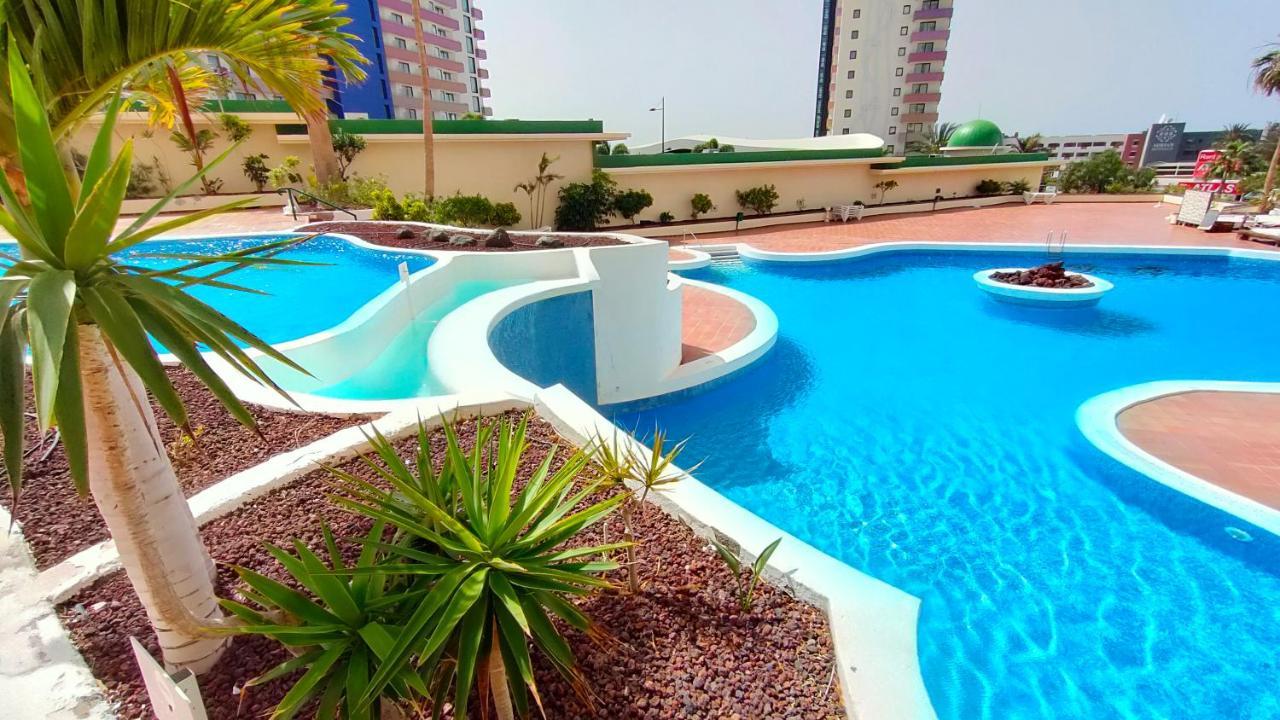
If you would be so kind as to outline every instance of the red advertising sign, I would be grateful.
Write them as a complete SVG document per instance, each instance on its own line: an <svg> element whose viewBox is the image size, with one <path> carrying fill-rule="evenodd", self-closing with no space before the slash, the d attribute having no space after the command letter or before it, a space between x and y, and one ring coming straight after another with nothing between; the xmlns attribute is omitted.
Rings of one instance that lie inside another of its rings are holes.
<svg viewBox="0 0 1280 720"><path fill-rule="evenodd" d="M1201 150L1198 154L1193 174L1194 178L1201 180L1206 178L1209 168L1217 159L1221 157L1221 152L1217 150Z"/></svg>
<svg viewBox="0 0 1280 720"><path fill-rule="evenodd" d="M1240 181L1232 180L1211 180L1198 182L1190 181L1185 181L1178 183L1183 187L1194 190L1228 194L1229 195L1235 195L1239 194L1238 185Z"/></svg>

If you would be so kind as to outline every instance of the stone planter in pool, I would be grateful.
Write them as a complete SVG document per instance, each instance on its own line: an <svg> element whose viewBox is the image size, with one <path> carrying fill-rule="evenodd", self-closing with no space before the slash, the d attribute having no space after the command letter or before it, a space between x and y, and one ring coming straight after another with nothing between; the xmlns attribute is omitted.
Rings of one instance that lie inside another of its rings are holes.
<svg viewBox="0 0 1280 720"><path fill-rule="evenodd" d="M1072 276L1081 276L1093 284L1089 287L1073 288L1052 288L1018 285L997 281L991 278L994 273L1016 272L1024 269L1016 268L997 268L978 271L973 277L978 286L997 300L1008 303L1059 308L1084 307L1096 305L1102 297L1113 288L1113 284L1100 278L1082 273L1066 273Z"/></svg>

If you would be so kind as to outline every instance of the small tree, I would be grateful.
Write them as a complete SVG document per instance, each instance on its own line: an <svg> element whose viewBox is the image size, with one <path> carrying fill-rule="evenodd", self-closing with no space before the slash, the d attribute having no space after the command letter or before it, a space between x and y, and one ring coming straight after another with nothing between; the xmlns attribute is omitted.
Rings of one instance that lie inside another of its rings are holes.
<svg viewBox="0 0 1280 720"><path fill-rule="evenodd" d="M617 143L612 147L611 152L612 155L629 155L630 153L628 146L624 143Z"/></svg>
<svg viewBox="0 0 1280 720"><path fill-rule="evenodd" d="M976 192L980 195L994 195L1000 193L1003 186L999 181L992 179L982 179L976 186Z"/></svg>
<svg viewBox="0 0 1280 720"><path fill-rule="evenodd" d="M715 209L715 206L709 196L704 193L696 193L691 197L692 218L696 220L700 215L705 214Z"/></svg>
<svg viewBox="0 0 1280 720"><path fill-rule="evenodd" d="M753 210L758 215L769 214L779 201L779 195L774 184L770 184L750 188L744 191L740 190L735 192L736 198L740 207Z"/></svg>
<svg viewBox="0 0 1280 720"><path fill-rule="evenodd" d="M570 183L559 189L559 204L555 213L555 224L557 229L572 231L590 231L605 223L615 213L616 183L606 172L594 170L592 183Z"/></svg>
<svg viewBox="0 0 1280 720"><path fill-rule="evenodd" d="M253 129L251 125L238 116L233 114L221 114L219 119L225 137L232 143L240 143L248 139L253 133Z"/></svg>
<svg viewBox="0 0 1280 720"><path fill-rule="evenodd" d="M338 170L339 178L345 182L348 178L348 171L356 156L366 149L367 144L365 138L361 135L347 132L339 128L335 128L332 134L332 146L338 162Z"/></svg>
<svg viewBox="0 0 1280 720"><path fill-rule="evenodd" d="M199 171L205 167L205 156L212 148L217 135L215 131L209 128L201 128L192 137L180 131L173 131L170 136L171 140L181 151L191 155L191 164ZM209 195L217 194L224 182L220 179L212 178L203 173L200 178L204 192Z"/></svg>
<svg viewBox="0 0 1280 720"><path fill-rule="evenodd" d="M874 188L880 191L880 200L878 204L883 204L886 193L898 187L899 183L894 180L884 180L875 184Z"/></svg>
<svg viewBox="0 0 1280 720"><path fill-rule="evenodd" d="M1115 150L1108 150L1081 161L1073 162L1060 171L1057 184L1061 192L1074 193L1118 193L1141 192L1149 190L1154 182L1154 170L1150 168L1135 170L1127 166Z"/></svg>
<svg viewBox="0 0 1280 720"><path fill-rule="evenodd" d="M287 187L299 185L304 181L300 171L301 161L299 157L290 155L283 158L280 165L270 169L267 176L268 182L274 189L281 189Z"/></svg>
<svg viewBox="0 0 1280 720"><path fill-rule="evenodd" d="M242 162L242 169L245 175L255 186L257 192L263 192L268 182L270 174L270 170L265 162L269 157L265 154L256 154L245 157Z"/></svg>
<svg viewBox="0 0 1280 720"><path fill-rule="evenodd" d="M617 213L630 222L641 212L653 204L653 198L650 193L644 190L630 190L617 194L614 201L614 208Z"/></svg>

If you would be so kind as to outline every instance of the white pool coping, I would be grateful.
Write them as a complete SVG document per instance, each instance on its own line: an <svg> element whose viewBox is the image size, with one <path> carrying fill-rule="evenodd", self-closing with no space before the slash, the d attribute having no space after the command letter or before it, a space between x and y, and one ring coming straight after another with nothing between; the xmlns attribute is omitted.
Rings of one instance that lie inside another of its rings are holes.
<svg viewBox="0 0 1280 720"><path fill-rule="evenodd" d="M1088 440L1105 453L1125 465L1175 490L1272 533L1280 536L1280 509L1273 508L1198 477L1160 459L1128 439L1118 427L1118 416L1129 407L1171 395L1200 391L1280 394L1280 383L1200 380L1160 381L1132 385L1095 396L1084 402L1076 412L1077 425Z"/></svg>

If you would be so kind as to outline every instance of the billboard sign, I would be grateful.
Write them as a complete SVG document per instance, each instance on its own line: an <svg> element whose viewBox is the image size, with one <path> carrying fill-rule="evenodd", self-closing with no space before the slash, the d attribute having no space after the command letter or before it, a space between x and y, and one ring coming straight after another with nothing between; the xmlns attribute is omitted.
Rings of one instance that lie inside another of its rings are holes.
<svg viewBox="0 0 1280 720"><path fill-rule="evenodd" d="M1198 180L1205 180L1213 163L1219 159L1222 155L1221 151L1215 150L1201 150L1198 155L1192 176Z"/></svg>
<svg viewBox="0 0 1280 720"><path fill-rule="evenodd" d="M1230 195L1239 195L1239 181L1235 180L1212 180L1210 181L1183 181L1178 184L1190 190L1196 190L1217 193L1224 193Z"/></svg>
<svg viewBox="0 0 1280 720"><path fill-rule="evenodd" d="M1186 123L1177 123L1159 123L1151 126L1143 158L1144 165L1160 162L1177 162L1182 143L1182 138Z"/></svg>

